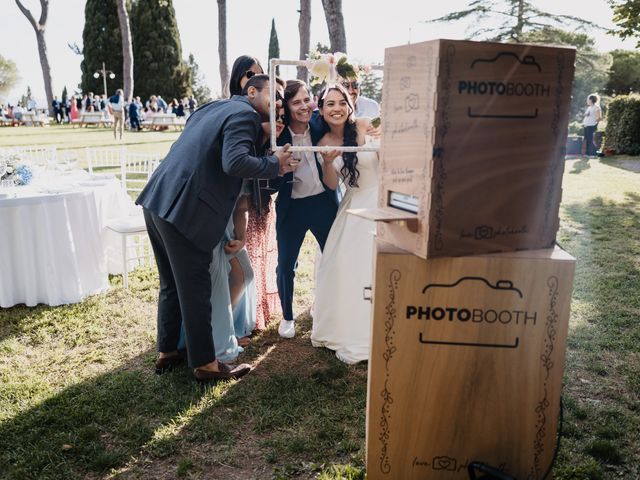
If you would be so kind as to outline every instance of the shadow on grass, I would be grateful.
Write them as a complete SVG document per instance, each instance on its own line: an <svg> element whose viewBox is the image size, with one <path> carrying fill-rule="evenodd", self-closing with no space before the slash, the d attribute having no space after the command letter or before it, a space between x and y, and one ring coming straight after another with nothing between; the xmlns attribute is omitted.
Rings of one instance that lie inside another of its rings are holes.
<svg viewBox="0 0 640 480"><path fill-rule="evenodd" d="M579 233L560 239L565 248L577 258L576 277L574 284L573 300L589 305L586 317L587 324L577 328L573 335L582 338L585 332L590 331L589 348L635 351L640 343L640 326L637 321L640 304L640 270L637 263L640 252L640 194L626 192L624 202L618 203L597 197L584 204L572 204L564 206L564 211L572 223L579 225Z"/></svg>
<svg viewBox="0 0 640 480"><path fill-rule="evenodd" d="M283 341L272 328L255 336L242 361L254 362L257 368L240 382L222 382L214 388L204 389L195 384L188 369L183 367L162 376L152 374L153 353L149 351L132 358L116 369L74 385L0 423L0 479L45 479L94 478L119 473L122 477L174 478L180 468L205 474L205 478L271 478L274 472L287 472L293 476L315 474L331 462L351 464L358 470L363 468L366 391L366 364L350 367L336 360L333 352L309 346L310 318L299 321L297 338ZM19 403L17 396L9 401Z"/></svg>
<svg viewBox="0 0 640 480"><path fill-rule="evenodd" d="M591 168L588 157L583 157L576 160L573 165L573 169L568 173L573 174L579 174L583 171Z"/></svg>
<svg viewBox="0 0 640 480"><path fill-rule="evenodd" d="M159 427L171 423L175 417L203 395L183 369L161 377L130 367L139 363L142 357L151 356L148 351L119 368L65 389L54 396L0 424L0 477L11 479L59 479L78 478L88 473L104 473L125 463L142 449L154 447L154 433Z"/></svg>
<svg viewBox="0 0 640 480"><path fill-rule="evenodd" d="M612 157L604 157L600 159L602 163L612 167L635 173L640 173L640 156L616 156Z"/></svg>
<svg viewBox="0 0 640 480"><path fill-rule="evenodd" d="M640 407L637 377L640 370L640 358L637 354L640 341L640 261L640 197L637 193L627 192L624 201L616 202L597 197L587 202L563 205L563 216L568 225L560 231L559 240L567 250L577 258L576 272L572 302L572 318L577 322L569 332L567 370L565 377L565 397L567 409L561 450L554 478L561 480L572 479L637 478L639 461L637 432L640 425L637 412Z"/></svg>

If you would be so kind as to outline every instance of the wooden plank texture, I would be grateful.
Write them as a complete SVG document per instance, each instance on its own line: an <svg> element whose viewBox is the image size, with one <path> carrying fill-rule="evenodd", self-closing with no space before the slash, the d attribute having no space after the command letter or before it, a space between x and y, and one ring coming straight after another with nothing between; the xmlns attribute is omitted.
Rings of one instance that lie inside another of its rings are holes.
<svg viewBox="0 0 640 480"><path fill-rule="evenodd" d="M466 468L471 461L480 461L494 466L519 479L542 479L551 462L555 446L571 293L575 260L557 247L546 250L425 260L406 253L387 253L380 249L375 261L374 310L368 392L367 425L367 479L468 479Z"/></svg>
<svg viewBox="0 0 640 480"><path fill-rule="evenodd" d="M465 41L436 40L386 49L383 100L384 117L381 144L381 177L379 207L387 207L390 191L419 197L419 229L415 234L398 224L378 223L378 234L381 239L395 244L423 258L471 255L501 251L547 248L553 245L559 222L558 218L575 56L575 49Z"/></svg>

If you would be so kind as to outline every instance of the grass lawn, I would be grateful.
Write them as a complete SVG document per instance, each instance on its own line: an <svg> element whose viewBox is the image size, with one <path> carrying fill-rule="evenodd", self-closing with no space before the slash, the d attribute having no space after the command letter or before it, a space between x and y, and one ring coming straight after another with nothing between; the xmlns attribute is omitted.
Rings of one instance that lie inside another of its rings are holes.
<svg viewBox="0 0 640 480"><path fill-rule="evenodd" d="M257 335L241 359L254 365L256 370L240 382L228 382L205 388L197 386L186 367L161 376L154 375L157 274L151 270L137 270L128 291L121 290L121 277L112 277L112 291L71 306L26 308L21 306L0 310L0 479L144 478L281 479L287 478L364 479L364 450L367 365L347 366L336 360L330 351L309 346L314 241L306 239L297 278L296 310L300 326L295 340L280 340L274 326ZM640 158L617 158L602 160L570 160L566 163L559 243L578 259L573 298L563 398L565 409L562 442L554 473L555 479L640 479ZM111 131L53 126L42 128L0 128L0 146L56 144L59 148L81 151L87 145L113 146ZM174 132L125 133L125 145L135 151L164 152L178 135Z"/></svg>

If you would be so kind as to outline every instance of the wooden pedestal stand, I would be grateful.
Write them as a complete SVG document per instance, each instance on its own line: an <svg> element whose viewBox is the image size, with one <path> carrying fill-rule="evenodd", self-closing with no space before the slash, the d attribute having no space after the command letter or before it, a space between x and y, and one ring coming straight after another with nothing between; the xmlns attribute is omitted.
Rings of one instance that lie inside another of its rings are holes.
<svg viewBox="0 0 640 480"><path fill-rule="evenodd" d="M367 479L468 479L467 465L474 460L497 467L518 479L543 479L554 455L575 260L559 248L542 250L426 260L379 243L376 258L374 292L374 315L369 373L367 423Z"/></svg>

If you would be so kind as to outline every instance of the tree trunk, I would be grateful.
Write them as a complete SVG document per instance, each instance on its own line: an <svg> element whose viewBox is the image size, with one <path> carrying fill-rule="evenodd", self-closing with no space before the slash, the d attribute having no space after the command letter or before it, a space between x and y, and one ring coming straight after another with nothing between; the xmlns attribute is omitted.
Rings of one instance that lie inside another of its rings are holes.
<svg viewBox="0 0 640 480"><path fill-rule="evenodd" d="M515 33L513 40L517 43L521 43L522 39L524 27L524 22L525 6L524 4L525 0L518 0L518 4L517 6L518 10L517 15L517 22L514 33Z"/></svg>
<svg viewBox="0 0 640 480"><path fill-rule="evenodd" d="M22 4L20 0L15 0L18 7L25 16L34 29L36 36L40 61L43 75L44 86L47 99L47 108L50 116L54 115L52 107L53 96L51 70L47 54L46 42L44 36L48 12L48 0L40 0L41 8L41 13L40 18L37 22L29 10Z"/></svg>
<svg viewBox="0 0 640 480"><path fill-rule="evenodd" d="M300 11L299 9L300 16L298 25L300 41L300 51L299 60L306 60L306 56L309 52L310 46L310 34L311 12L311 0L300 0ZM297 67L297 78L308 84L308 69L305 67Z"/></svg>
<svg viewBox="0 0 640 480"><path fill-rule="evenodd" d="M342 11L342 0L322 0L324 10L327 23L330 40L330 45L332 52L340 52L347 53L346 36Z"/></svg>
<svg viewBox="0 0 640 480"><path fill-rule="evenodd" d="M218 39L219 43L218 47L219 57L219 64L222 98L228 98L230 93L229 90L229 76L227 60L226 20L226 0L218 0L218 33L219 31Z"/></svg>
<svg viewBox="0 0 640 480"><path fill-rule="evenodd" d="M132 40L129 16L126 6L126 0L117 0L117 6L119 23L121 36L123 59L123 69L122 73L124 96L125 102L131 102L133 95L134 84Z"/></svg>

